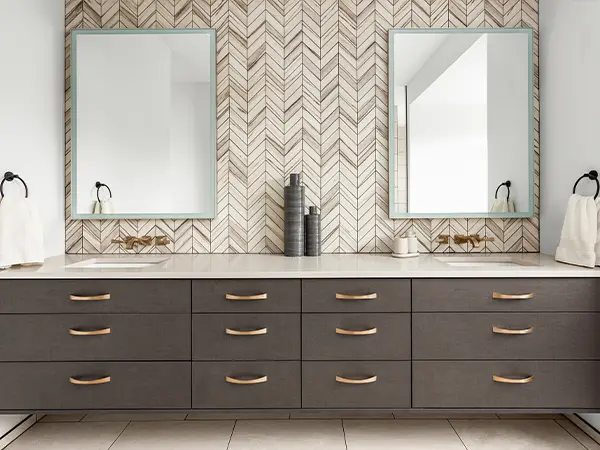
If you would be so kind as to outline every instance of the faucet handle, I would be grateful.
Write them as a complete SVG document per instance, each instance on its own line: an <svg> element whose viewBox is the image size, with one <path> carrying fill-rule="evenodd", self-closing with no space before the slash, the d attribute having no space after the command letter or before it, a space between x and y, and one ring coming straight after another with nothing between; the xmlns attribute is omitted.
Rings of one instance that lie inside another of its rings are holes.
<svg viewBox="0 0 600 450"><path fill-rule="evenodd" d="M440 234L438 237L437 243L446 245L449 244L450 235L446 234Z"/></svg>

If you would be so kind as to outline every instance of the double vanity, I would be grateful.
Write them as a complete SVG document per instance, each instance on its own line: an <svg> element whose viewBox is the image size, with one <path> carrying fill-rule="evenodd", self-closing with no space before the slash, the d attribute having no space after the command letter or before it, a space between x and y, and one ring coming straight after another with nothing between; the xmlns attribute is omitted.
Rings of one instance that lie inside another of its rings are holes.
<svg viewBox="0 0 600 450"><path fill-rule="evenodd" d="M459 258L426 256L411 260L397 260L385 255L334 255L296 259L264 255L176 255L169 257L124 257L63 256L49 259L43 267L27 267L0 272L0 385L0 411L151 410L373 410L600 411L600 272L561 265L542 255Z"/></svg>

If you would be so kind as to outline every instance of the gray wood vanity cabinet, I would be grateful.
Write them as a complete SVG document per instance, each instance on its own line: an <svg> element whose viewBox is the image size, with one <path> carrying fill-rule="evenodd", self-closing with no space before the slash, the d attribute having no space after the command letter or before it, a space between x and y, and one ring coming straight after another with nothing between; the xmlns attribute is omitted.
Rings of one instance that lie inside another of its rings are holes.
<svg viewBox="0 0 600 450"><path fill-rule="evenodd" d="M106 280L0 280L0 411L101 410L296 409L439 409L600 411L600 282L595 279L396 279Z"/></svg>

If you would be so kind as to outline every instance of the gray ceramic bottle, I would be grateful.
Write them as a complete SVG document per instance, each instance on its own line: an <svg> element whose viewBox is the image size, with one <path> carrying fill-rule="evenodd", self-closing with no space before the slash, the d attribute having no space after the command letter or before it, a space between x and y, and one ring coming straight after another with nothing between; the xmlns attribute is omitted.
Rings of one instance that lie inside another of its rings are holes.
<svg viewBox="0 0 600 450"><path fill-rule="evenodd" d="M305 208L304 203L305 193L305 189L300 180L300 174L290 174L290 185L284 188L284 252L285 256L295 257L304 256L305 252L305 240L304 217Z"/></svg>
<svg viewBox="0 0 600 450"><path fill-rule="evenodd" d="M321 256L321 217L316 206L309 206L309 213L305 217L305 225L306 241L305 246L306 256Z"/></svg>

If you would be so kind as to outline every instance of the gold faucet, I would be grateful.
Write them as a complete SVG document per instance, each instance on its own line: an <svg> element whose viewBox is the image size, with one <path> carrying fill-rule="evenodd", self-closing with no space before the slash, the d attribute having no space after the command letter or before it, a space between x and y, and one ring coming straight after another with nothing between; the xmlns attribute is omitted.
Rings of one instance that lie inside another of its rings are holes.
<svg viewBox="0 0 600 450"><path fill-rule="evenodd" d="M454 237L455 244L460 245L464 244L471 243L474 248L479 248L482 241L483 242L493 242L495 239L492 237L482 237L478 234L470 235L464 235L456 234Z"/></svg>
<svg viewBox="0 0 600 450"><path fill-rule="evenodd" d="M117 244L125 244L125 248L128 250L132 250L140 245L143 246L149 246L153 245L160 246L167 246L170 242L169 238L165 236L159 236L155 237L147 236L138 237L132 236L127 236L123 239L114 239L110 242Z"/></svg>

